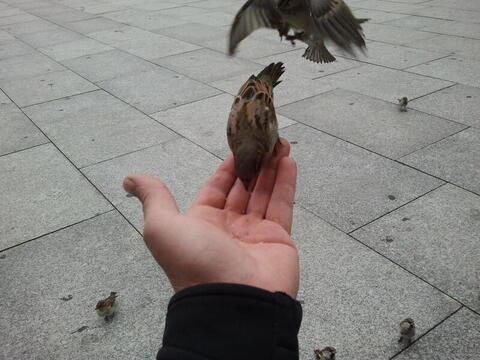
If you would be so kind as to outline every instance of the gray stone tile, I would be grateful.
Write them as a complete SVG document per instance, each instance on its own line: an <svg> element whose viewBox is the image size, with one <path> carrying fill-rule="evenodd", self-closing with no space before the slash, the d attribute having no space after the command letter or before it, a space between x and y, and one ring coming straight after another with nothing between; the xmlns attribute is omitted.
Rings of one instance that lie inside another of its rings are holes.
<svg viewBox="0 0 480 360"><path fill-rule="evenodd" d="M424 28L424 31L428 31L436 33L465 37L469 38L480 39L480 24L467 23L463 23L456 21L446 21L442 23Z"/></svg>
<svg viewBox="0 0 480 360"><path fill-rule="evenodd" d="M346 70L355 68L361 66L361 63L356 62L349 59L339 58L334 62L326 65L317 64L306 60L302 56L305 50L302 47L302 49L291 51L277 55L270 56L255 60L256 62L267 65L273 62L283 61L286 71L294 75L308 79L312 79L325 76Z"/></svg>
<svg viewBox="0 0 480 360"><path fill-rule="evenodd" d="M449 56L449 57L437 60L413 67L407 70L411 72L429 76L432 76L472 86L480 87L480 60L462 58L458 56Z"/></svg>
<svg viewBox="0 0 480 360"><path fill-rule="evenodd" d="M203 24L217 26L231 25L234 19L234 15L226 12L215 11L210 12L198 15L194 15L182 17L182 20L185 20L186 22L190 22Z"/></svg>
<svg viewBox="0 0 480 360"><path fill-rule="evenodd" d="M0 83L4 80L8 80L18 78L24 78L56 71L65 70L62 66L45 56L38 53L33 53L31 54L8 58L0 61Z"/></svg>
<svg viewBox="0 0 480 360"><path fill-rule="evenodd" d="M30 47L26 45L19 41L12 41L4 42L0 43L0 60L1 60L12 57L19 56L34 52L34 50Z"/></svg>
<svg viewBox="0 0 480 360"><path fill-rule="evenodd" d="M2 182L0 217L0 245L2 249L15 245L93 216L97 213L108 211L112 208L104 199L66 159L50 144L46 144L23 151L0 157L0 171Z"/></svg>
<svg viewBox="0 0 480 360"><path fill-rule="evenodd" d="M167 9L161 10L157 13L167 16L171 16L180 18L189 17L197 15L204 14L209 12L209 10L196 7L188 6L175 6L177 7L172 7Z"/></svg>
<svg viewBox="0 0 480 360"><path fill-rule="evenodd" d="M49 11L40 16L51 21L58 24L64 25L71 22L84 20L96 17L96 15L83 12L79 10L68 8L68 10L59 12L53 12L53 13Z"/></svg>
<svg viewBox="0 0 480 360"><path fill-rule="evenodd" d="M124 76L131 73L153 70L157 69L157 66L139 58L119 50L112 50L106 52L98 53L64 61L64 65L93 82L98 82L114 78L120 76Z"/></svg>
<svg viewBox="0 0 480 360"><path fill-rule="evenodd" d="M115 21L134 26L144 29L149 30L158 29L164 27L176 26L187 23L189 21L163 15L160 13L149 11L144 11L133 9L125 10L103 14L103 17L108 18Z"/></svg>
<svg viewBox="0 0 480 360"><path fill-rule="evenodd" d="M218 90L165 69L158 68L152 71L137 73L129 75L121 76L117 78L100 82L99 86L105 89L135 107L148 114L151 114L172 107L198 100L218 94Z"/></svg>
<svg viewBox="0 0 480 360"><path fill-rule="evenodd" d="M93 19L82 20L80 21L70 22L64 25L66 27L71 30L84 34L88 34L105 30L116 29L120 28L125 25L118 22L107 19L101 18L91 18Z"/></svg>
<svg viewBox="0 0 480 360"><path fill-rule="evenodd" d="M399 27L404 27L418 30L433 26L442 25L451 22L451 20L439 19L422 16L405 16L400 18L392 20L382 22L383 24L388 25ZM428 31L430 30L425 30Z"/></svg>
<svg viewBox="0 0 480 360"><path fill-rule="evenodd" d="M12 103L10 99L6 96L2 90L0 90L0 106L3 105L10 104Z"/></svg>
<svg viewBox="0 0 480 360"><path fill-rule="evenodd" d="M407 14L418 11L427 7L428 6L416 4L403 3L399 1L395 2L376 0L361 0L363 1L354 2L350 1L349 4L352 6L364 9L370 9L398 13L403 13Z"/></svg>
<svg viewBox="0 0 480 360"><path fill-rule="evenodd" d="M355 17L360 18L365 18L369 19L369 22L374 23L381 23L386 22L397 19L403 18L408 16L408 15L383 11L371 9L356 9L352 11Z"/></svg>
<svg viewBox="0 0 480 360"><path fill-rule="evenodd" d="M439 52L459 54L461 57L472 58L476 58L480 59L480 40L456 37L457 36L439 35L431 39L418 41L406 44L406 46L428 50L438 51Z"/></svg>
<svg viewBox="0 0 480 360"><path fill-rule="evenodd" d="M372 65L363 65L363 66L315 80L319 86L343 88L388 101L398 103L397 99L403 96L413 99L444 88L453 84L451 82L435 79L405 72Z"/></svg>
<svg viewBox="0 0 480 360"><path fill-rule="evenodd" d="M130 358L145 359L154 357L160 345L167 305L173 293L166 277L156 264L143 243L141 236L116 212L110 212L46 236L24 245L4 252L5 258L0 259L0 268L3 274L0 289L2 296L0 321L3 325L0 343L3 355L10 359L30 358L57 359L106 358L125 359ZM107 296L112 291L116 291L118 306L114 319L108 324L97 316L94 309L97 301ZM19 285L29 278L28 286ZM73 299L66 301L61 299L70 295ZM77 330L83 326L89 327L81 332Z"/></svg>
<svg viewBox="0 0 480 360"><path fill-rule="evenodd" d="M10 25L1 26L2 30L9 32L10 34L17 35L33 34L46 31L59 30L60 28L56 25L42 19L31 21L18 23L8 24Z"/></svg>
<svg viewBox="0 0 480 360"><path fill-rule="evenodd" d="M462 85L457 85L438 91L415 100L409 103L409 107L420 110L424 112L439 116L465 124L480 128L480 89Z"/></svg>
<svg viewBox="0 0 480 360"><path fill-rule="evenodd" d="M246 60L227 56L208 49L201 49L186 53L162 58L154 61L156 63L175 72L188 76L194 79L206 82L211 82L244 73L249 71L254 72L259 72L263 66Z"/></svg>
<svg viewBox="0 0 480 360"><path fill-rule="evenodd" d="M450 184L446 184L430 193L354 232L353 236L385 256L439 289L474 309L480 311L480 271L478 237L480 233L480 197L467 191L458 188Z"/></svg>
<svg viewBox="0 0 480 360"><path fill-rule="evenodd" d="M93 2L95 3L87 4L82 4L82 11L92 14L101 14L109 12L117 11L126 9L124 6L118 5L114 3L99 3Z"/></svg>
<svg viewBox="0 0 480 360"><path fill-rule="evenodd" d="M152 117L156 119L161 123L218 156L224 159L230 152L226 137L226 125L234 97L228 94L222 94L216 96L153 114ZM294 124L296 122L277 113L277 119L281 128ZM199 116L192 116L196 114Z"/></svg>
<svg viewBox="0 0 480 360"><path fill-rule="evenodd" d="M82 167L170 140L176 137L175 134L153 120L119 100L102 91L96 91L25 108L25 112L47 135L77 167Z"/></svg>
<svg viewBox="0 0 480 360"><path fill-rule="evenodd" d="M292 157L297 161L300 175L297 181L297 204L308 209L335 226L346 232L351 231L441 185L441 181L397 163L300 124L296 124L280 131L281 135L291 142L297 142L292 145Z"/></svg>
<svg viewBox="0 0 480 360"><path fill-rule="evenodd" d="M458 0L454 2L452 2L448 0L433 0L428 2L429 6L453 8L458 9L467 10L480 11L480 4L475 0Z"/></svg>
<svg viewBox="0 0 480 360"><path fill-rule="evenodd" d="M184 42L176 39L172 39L158 34L153 34L147 38L142 38L116 43L114 46L130 53L148 60L153 60L162 57L164 57L200 49L200 47L195 45Z"/></svg>
<svg viewBox="0 0 480 360"><path fill-rule="evenodd" d="M465 360L473 360L477 359L480 352L480 343L478 340L478 334L480 331L480 316L465 308L464 308L441 324L430 333L408 348L397 357L398 360L418 359L441 360L447 360L455 358Z"/></svg>
<svg viewBox="0 0 480 360"><path fill-rule="evenodd" d="M227 35L230 30L225 27L219 27L202 24L192 23L187 24L154 30L152 30L156 33L173 38L185 41L194 44L201 45L217 39L226 43Z"/></svg>
<svg viewBox="0 0 480 360"><path fill-rule="evenodd" d="M11 17L16 16L23 15L27 14L25 12L19 9L10 7L2 3L0 5L0 17L2 18L7 17Z"/></svg>
<svg viewBox="0 0 480 360"><path fill-rule="evenodd" d="M72 72L68 70L51 72L28 78L8 80L9 81L0 81L2 88L12 99L17 105L21 107L44 102L89 91L97 89L97 87L91 83Z"/></svg>
<svg viewBox="0 0 480 360"><path fill-rule="evenodd" d="M184 138L173 141L136 152L105 162L82 169L82 171L139 231L143 232L143 215L140 202L135 198L127 196L121 185L125 176L134 173L141 173L157 177L167 184L175 197L179 208L183 211L187 210L199 189L213 174L221 161Z"/></svg>
<svg viewBox="0 0 480 360"><path fill-rule="evenodd" d="M368 22L362 25L366 38L370 40L379 41L395 44L404 44L408 43L432 38L437 35L433 33L403 27L399 27L383 24L377 24Z"/></svg>
<svg viewBox="0 0 480 360"><path fill-rule="evenodd" d="M38 18L34 16L29 14L24 13L22 14L18 14L11 16L4 17L0 17L0 26L19 23L27 22L37 20Z"/></svg>
<svg viewBox="0 0 480 360"><path fill-rule="evenodd" d="M11 41L15 40L15 37L8 33L8 32L1 30L0 31L0 42Z"/></svg>
<svg viewBox="0 0 480 360"><path fill-rule="evenodd" d="M470 128L400 159L400 161L433 175L480 194L480 168L477 161L480 157L480 129Z"/></svg>
<svg viewBox="0 0 480 360"><path fill-rule="evenodd" d="M120 28L100 31L91 33L88 36L104 43L111 45L125 41L134 39L151 38L153 34L150 32L133 26L125 25Z"/></svg>
<svg viewBox="0 0 480 360"><path fill-rule="evenodd" d="M110 50L113 50L113 48L109 46L88 38L73 41L59 44L43 48L37 49L41 52L58 61L61 61L98 53Z"/></svg>
<svg viewBox="0 0 480 360"><path fill-rule="evenodd" d="M412 12L413 15L417 15L430 17L434 18L454 20L464 22L479 23L480 21L477 12L473 11L468 11L455 8L439 7L425 7L424 9L420 9ZM455 4L456 3L450 3Z"/></svg>
<svg viewBox="0 0 480 360"><path fill-rule="evenodd" d="M37 33L28 34L20 35L19 38L23 41L32 46L36 48L41 48L55 45L76 40L85 39L85 37L77 33L68 30L60 29L59 30L45 31Z"/></svg>
<svg viewBox="0 0 480 360"><path fill-rule="evenodd" d="M430 144L465 128L466 126L413 110L402 113L396 105L343 89L338 89L279 108L277 112L327 133L391 158L395 159L424 147Z"/></svg>
<svg viewBox="0 0 480 360"><path fill-rule="evenodd" d="M133 8L146 11L152 11L170 8L178 6L180 4L175 4L174 2L162 0L163 1L151 0L137 0L132 3L131 6Z"/></svg>
<svg viewBox="0 0 480 360"><path fill-rule="evenodd" d="M444 57L450 53L446 51L442 53L438 51L436 52L410 48L404 46L379 42L373 41L367 41L367 50L365 54L358 54L358 59L365 62L397 69L402 69ZM348 54L341 55L352 59L352 56Z"/></svg>
<svg viewBox="0 0 480 360"><path fill-rule="evenodd" d="M292 74L288 67L281 78L282 82L275 88L274 93L275 106L280 106L304 99L305 98L331 90L337 87L333 84L326 84L310 79L301 77L296 74ZM217 88L225 91L232 95L236 95L241 86L253 73L249 72L230 78L213 82L210 84Z"/></svg>
<svg viewBox="0 0 480 360"><path fill-rule="evenodd" d="M2 130L0 133L0 156L37 145L46 143L48 140L34 125L14 104L2 104L0 107L0 127Z"/></svg>
<svg viewBox="0 0 480 360"><path fill-rule="evenodd" d="M407 316L413 317L417 324L417 334L422 335L458 308L459 304L424 282L354 240L306 211L296 208L294 219L293 237L299 250L301 275L299 298L304 299L302 324L299 335L301 359L313 359L313 349L329 345L337 349L339 359L388 359L403 348L398 342L398 323Z"/></svg>

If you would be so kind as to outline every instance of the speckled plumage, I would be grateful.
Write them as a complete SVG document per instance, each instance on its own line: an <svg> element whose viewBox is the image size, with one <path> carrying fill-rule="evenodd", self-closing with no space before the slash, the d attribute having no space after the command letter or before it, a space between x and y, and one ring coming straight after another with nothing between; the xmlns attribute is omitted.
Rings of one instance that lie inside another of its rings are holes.
<svg viewBox="0 0 480 360"><path fill-rule="evenodd" d="M323 44L326 39L331 40L349 53L354 54L353 45L361 49L365 48L365 43L360 23L368 20L355 18L350 9L343 0L248 0L238 12L231 27L229 45L229 54L233 55L238 44L251 33L255 30L262 27L277 29L280 35L290 41L299 40L309 45L303 56L310 61L324 63L332 62L336 59ZM289 31L293 30L294 34L290 36Z"/></svg>
<svg viewBox="0 0 480 360"><path fill-rule="evenodd" d="M104 317L105 321L107 321L112 318L113 318L116 308L116 299L117 295L116 292L111 292L109 297L106 298L97 302L96 308L95 308L97 313L100 317Z"/></svg>
<svg viewBox="0 0 480 360"><path fill-rule="evenodd" d="M415 325L414 320L410 318L405 318L400 324L400 337L399 342L405 341L409 345L415 335Z"/></svg>
<svg viewBox="0 0 480 360"><path fill-rule="evenodd" d="M398 100L400 106L400 110L401 112L405 112L407 111L408 99L407 97L403 97L399 99Z"/></svg>
<svg viewBox="0 0 480 360"><path fill-rule="evenodd" d="M235 168L237 176L241 179L248 192L251 182L260 171L262 167L274 153L276 145L279 140L278 128L273 99L273 88L280 83L279 78L284 71L283 62L270 64L256 76L252 75L242 86L234 100L228 120L227 129L227 135L228 143L235 159Z"/></svg>
<svg viewBox="0 0 480 360"><path fill-rule="evenodd" d="M336 353L336 349L333 347L328 346L320 350L314 350L314 354L315 354L317 360L335 360Z"/></svg>

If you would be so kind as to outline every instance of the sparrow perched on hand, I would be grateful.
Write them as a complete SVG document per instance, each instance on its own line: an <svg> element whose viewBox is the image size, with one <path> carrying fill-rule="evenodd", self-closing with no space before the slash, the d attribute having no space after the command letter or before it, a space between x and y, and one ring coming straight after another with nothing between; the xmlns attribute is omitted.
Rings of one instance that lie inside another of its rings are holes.
<svg viewBox="0 0 480 360"><path fill-rule="evenodd" d="M328 346L320 350L314 350L314 354L316 355L316 359L319 360L334 360L335 358L336 353L336 349L333 347Z"/></svg>
<svg viewBox="0 0 480 360"><path fill-rule="evenodd" d="M352 47L354 45L361 49L366 48L361 24L369 19L356 19L350 9L343 0L248 0L238 12L231 27L229 43L229 54L233 55L238 44L256 29L263 27L277 29L281 38L285 37L289 41L300 40L308 45L303 57L317 63L328 63L336 60L324 45L324 40L329 39L346 51L355 56ZM288 34L293 29L293 35Z"/></svg>
<svg viewBox="0 0 480 360"><path fill-rule="evenodd" d="M415 335L415 325L413 319L409 318L405 318L400 324L400 338L398 342L400 343L400 342L404 341L408 344L410 344L412 340Z"/></svg>
<svg viewBox="0 0 480 360"><path fill-rule="evenodd" d="M108 321L113 318L116 308L117 304L116 303L117 292L111 292L109 297L105 299L98 301L95 309L97 313L100 317L104 317L105 321Z"/></svg>
<svg viewBox="0 0 480 360"><path fill-rule="evenodd" d="M229 146L234 156L236 174L242 181L246 190L250 191L252 181L270 157L275 154L276 145L279 141L278 126L273 101L273 88L282 81L278 80L284 71L283 63L279 62L270 64L257 75L253 75L243 84L234 100L229 117L227 127L227 137Z"/></svg>
<svg viewBox="0 0 480 360"><path fill-rule="evenodd" d="M407 97L403 97L399 99L398 100L400 106L400 110L401 112L405 112L407 111L408 99Z"/></svg>

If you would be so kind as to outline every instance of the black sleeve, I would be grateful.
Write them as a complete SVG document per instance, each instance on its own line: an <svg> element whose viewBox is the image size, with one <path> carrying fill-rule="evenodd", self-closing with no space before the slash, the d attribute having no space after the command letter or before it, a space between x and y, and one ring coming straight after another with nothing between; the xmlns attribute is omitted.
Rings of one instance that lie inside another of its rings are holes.
<svg viewBox="0 0 480 360"><path fill-rule="evenodd" d="M244 285L230 284L204 284L185 289L172 296L168 308L162 346L157 355L157 360L270 360L291 360L299 358L297 337L302 317L302 309L300 303L284 293L275 293Z"/></svg>

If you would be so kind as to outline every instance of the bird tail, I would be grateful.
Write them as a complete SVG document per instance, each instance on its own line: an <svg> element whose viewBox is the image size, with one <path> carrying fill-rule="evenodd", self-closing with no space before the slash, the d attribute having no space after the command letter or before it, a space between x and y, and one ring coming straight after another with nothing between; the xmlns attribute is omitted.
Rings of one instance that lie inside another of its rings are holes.
<svg viewBox="0 0 480 360"><path fill-rule="evenodd" d="M328 50L323 43L320 45L316 45L307 47L307 48L302 56L309 60L318 63L329 63L335 61L336 59Z"/></svg>
<svg viewBox="0 0 480 360"><path fill-rule="evenodd" d="M272 88L279 84L281 81L278 80L282 74L283 74L285 69L282 62L277 62L279 63L272 63L262 70L257 76L257 78L263 81L270 83L272 86Z"/></svg>

